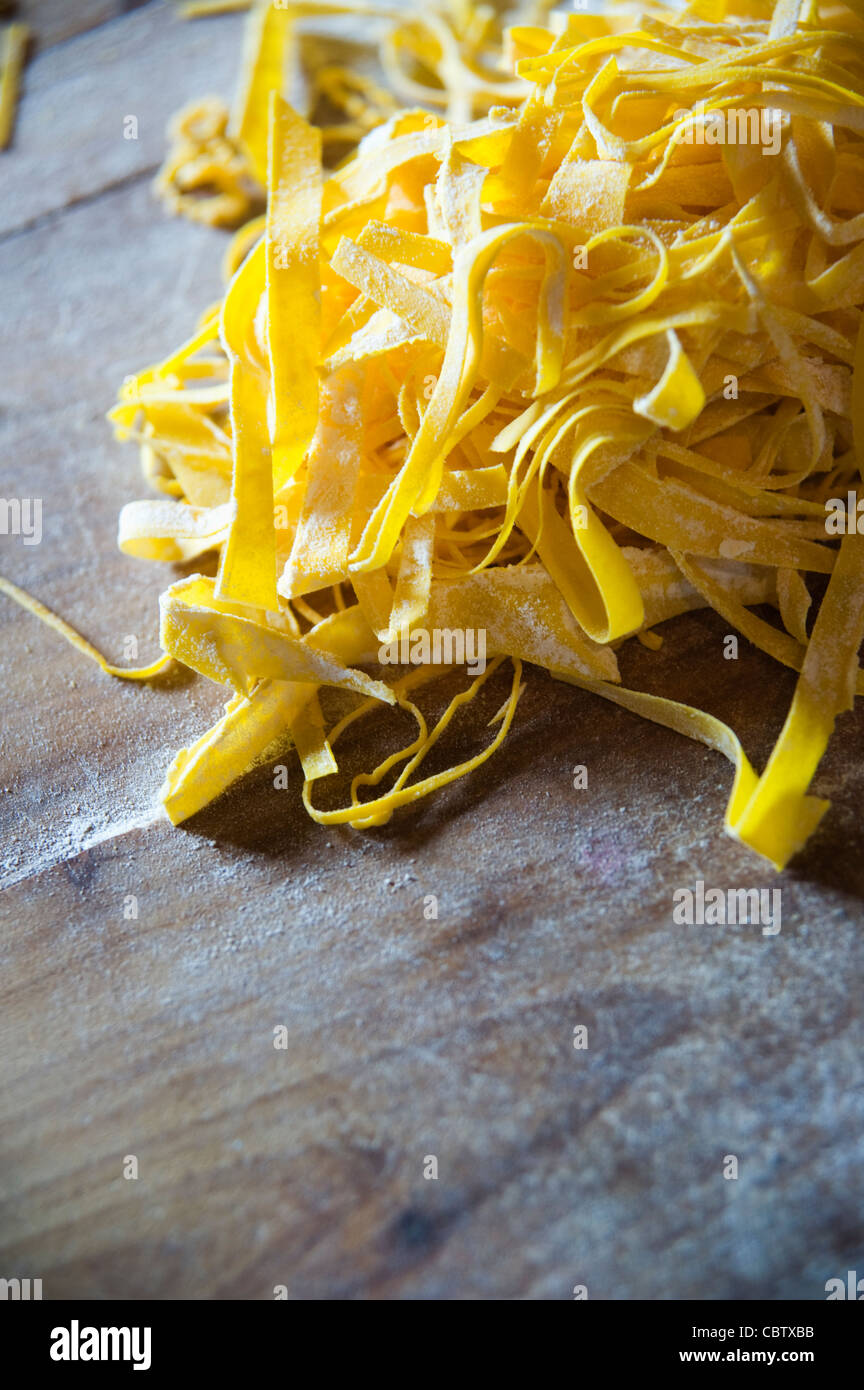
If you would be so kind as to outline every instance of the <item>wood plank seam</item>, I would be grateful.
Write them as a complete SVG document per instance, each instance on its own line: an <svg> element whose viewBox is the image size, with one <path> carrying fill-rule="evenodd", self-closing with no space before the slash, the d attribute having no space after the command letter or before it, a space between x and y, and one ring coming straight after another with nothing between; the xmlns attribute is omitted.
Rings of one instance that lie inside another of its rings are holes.
<svg viewBox="0 0 864 1390"><path fill-rule="evenodd" d="M49 211L42 213L17 227L0 233L0 247L18 237L39 230L63 217L67 212L81 208L97 202L100 198L123 189L132 187L145 181L153 179L160 165L156 163L116 180L91 193L85 194Z"/></svg>

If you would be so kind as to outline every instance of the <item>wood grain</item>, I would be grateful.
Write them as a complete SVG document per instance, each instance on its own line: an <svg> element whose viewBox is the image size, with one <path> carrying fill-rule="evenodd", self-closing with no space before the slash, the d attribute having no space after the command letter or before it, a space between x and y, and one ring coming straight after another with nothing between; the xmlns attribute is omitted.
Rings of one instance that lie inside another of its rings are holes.
<svg viewBox="0 0 864 1390"><path fill-rule="evenodd" d="M41 51L97 27L110 20L116 18L133 7L122 0L18 0L17 5L13 6L16 17L26 23L32 32L35 46Z"/></svg>
<svg viewBox="0 0 864 1390"><path fill-rule="evenodd" d="M591 1298L824 1298L824 1281L864 1260L860 990L864 967L861 715L844 717L816 785L835 804L808 850L778 880L721 832L731 769L717 756L533 671L506 751L471 778L369 835L317 828L301 811L296 767L288 791L276 791L270 767L251 772L226 798L178 831L151 817L164 766L216 714L223 692L182 679L140 689L112 682L6 601L0 605L3 892L0 911L0 1276L43 1278L45 1298L270 1298L279 1284L295 1299L567 1299L584 1282ZM0 536L0 571L35 591L117 658L125 635L138 635L143 659L155 648L156 598L166 573L115 552L116 511L142 490L133 451L114 444L102 417L119 379L172 345L218 291L219 234L164 218L147 187L166 113L197 91L231 84L239 30L233 19L175 27L158 3L37 56L22 115L25 139L8 157L15 202L0 249L0 444L5 490L44 499L44 539L38 547ZM734 723L755 761L763 759L783 718L794 680L742 643L738 662L722 660L724 624L710 613L671 624L660 654L632 645L621 654L624 681L701 704ZM702 879L710 885L781 887L782 933L672 925L672 891ZM482 747L504 688L496 685L444 750L462 757ZM143 115L140 148L121 149L115 117L130 105ZM370 751L345 743L349 767L373 760L396 734L383 725ZM740 1157L738 1182L721 1177L728 1153ZM573 1050L575 1025L588 1026L588 1051ZM573 789L574 765L588 767L588 788ZM438 1181L422 1176L427 1155L438 1157ZM135 1155L140 1176L124 1179L124 1159Z"/></svg>

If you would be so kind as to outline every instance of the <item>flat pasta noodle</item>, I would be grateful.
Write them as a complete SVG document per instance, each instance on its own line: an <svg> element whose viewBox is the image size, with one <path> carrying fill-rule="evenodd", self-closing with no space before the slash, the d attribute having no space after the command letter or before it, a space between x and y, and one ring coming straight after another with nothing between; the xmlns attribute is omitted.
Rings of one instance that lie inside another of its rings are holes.
<svg viewBox="0 0 864 1390"><path fill-rule="evenodd" d="M0 35L0 152L10 144L14 126L20 83L31 32L25 24L11 23L5 27Z"/></svg>
<svg viewBox="0 0 864 1390"><path fill-rule="evenodd" d="M164 672L173 660L167 652L145 667L133 668L118 667L106 659L103 654L67 622L46 605L4 577L0 576L0 591L64 638L75 650L93 660L105 673L115 677L136 681L147 681Z"/></svg>

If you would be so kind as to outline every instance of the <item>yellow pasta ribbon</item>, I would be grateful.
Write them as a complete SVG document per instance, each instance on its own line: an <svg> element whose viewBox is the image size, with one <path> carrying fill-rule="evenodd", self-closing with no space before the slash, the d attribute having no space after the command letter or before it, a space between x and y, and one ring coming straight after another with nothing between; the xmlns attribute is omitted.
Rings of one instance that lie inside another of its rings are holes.
<svg viewBox="0 0 864 1390"><path fill-rule="evenodd" d="M4 29L2 37L2 55L0 59L0 152L9 145L14 125L20 82L30 36L30 32L26 25L13 22Z"/></svg>

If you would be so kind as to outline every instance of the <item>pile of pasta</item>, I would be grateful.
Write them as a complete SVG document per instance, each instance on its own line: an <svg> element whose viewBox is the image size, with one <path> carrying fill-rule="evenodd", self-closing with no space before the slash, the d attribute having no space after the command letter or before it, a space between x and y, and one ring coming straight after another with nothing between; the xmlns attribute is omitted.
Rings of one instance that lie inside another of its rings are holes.
<svg viewBox="0 0 864 1390"><path fill-rule="evenodd" d="M516 714L524 662L721 751L735 766L725 828L780 869L808 839L829 805L807 791L838 717L863 687L857 659L864 626L864 536L826 534L826 500L857 492L864 437L864 11L861 4L699 0L683 8L542 11L502 29L490 11L463 3L416 18L351 1L340 5L256 6L241 111L220 168L239 160L266 191L266 211L235 234L226 258L227 291L179 350L126 383L112 416L118 436L139 441L147 480L161 496L124 507L118 539L125 553L170 564L217 552L219 565L171 584L160 599L163 652L233 691L222 719L173 761L161 797L175 824L201 810L282 739L297 747L307 811L322 824L381 825L399 808L472 771L501 746ZM657 626L700 605L716 610L730 629L799 674L790 710L764 771L757 775L732 728L700 709L621 686L616 652L628 636L658 647ZM286 60L299 15L314 10L385 14L396 25L388 62L415 99L364 133L348 158L325 170L322 134L283 99ZM490 662L430 727L412 695L443 668L377 666L381 645L424 630L483 630ZM322 811L315 783L336 773L335 739L361 716L395 704L418 720L414 741L353 782L346 805ZM481 753L426 777L421 764L460 709L508 661L513 683ZM781 148L710 138L728 112L774 112ZM328 731L318 695L325 686L351 693L351 711Z"/></svg>

